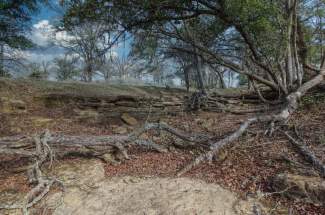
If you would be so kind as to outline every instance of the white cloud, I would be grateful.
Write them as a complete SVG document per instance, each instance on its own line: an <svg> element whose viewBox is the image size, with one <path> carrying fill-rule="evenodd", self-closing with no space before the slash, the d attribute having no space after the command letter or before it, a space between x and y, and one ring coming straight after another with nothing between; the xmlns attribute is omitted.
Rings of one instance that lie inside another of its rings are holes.
<svg viewBox="0 0 325 215"><path fill-rule="evenodd" d="M55 58L59 57L63 57L64 55L64 53L50 53L42 52L28 51L24 51L24 57L29 61L33 62L37 62L39 63L44 61L45 62L51 61Z"/></svg>
<svg viewBox="0 0 325 215"><path fill-rule="evenodd" d="M66 41L73 39L74 38L65 31L63 31L57 32L52 24L50 24L49 20L42 20L37 23L34 24L33 27L31 34L31 40L36 44L39 46L45 47L50 45L51 44L55 43L54 44L58 45L63 42Z"/></svg>
<svg viewBox="0 0 325 215"><path fill-rule="evenodd" d="M42 20L32 26L36 29L39 29L48 28L52 26L50 25L48 20Z"/></svg>
<svg viewBox="0 0 325 215"><path fill-rule="evenodd" d="M23 53L26 59L35 62L49 61L55 59L53 58L64 56L65 51L61 47L68 41L74 38L74 37L70 35L65 31L56 31L55 27L51 24L49 20L45 19L36 23L32 26L32 30L30 38L37 46L42 48L42 50L38 49L34 50L26 51ZM110 51L106 55L107 57L112 56L110 57L116 58L119 56L118 51L121 45L115 44Z"/></svg>
<svg viewBox="0 0 325 215"><path fill-rule="evenodd" d="M54 25L49 24L49 21L47 20L42 20L37 23L33 25L33 28L31 34L31 40L36 44L39 46L48 46L52 41L53 35L55 34L55 30L53 26Z"/></svg>
<svg viewBox="0 0 325 215"><path fill-rule="evenodd" d="M59 31L61 32L56 32L55 35L55 40L56 44L60 44L61 43L66 42L73 39L74 37L70 35L65 31Z"/></svg>

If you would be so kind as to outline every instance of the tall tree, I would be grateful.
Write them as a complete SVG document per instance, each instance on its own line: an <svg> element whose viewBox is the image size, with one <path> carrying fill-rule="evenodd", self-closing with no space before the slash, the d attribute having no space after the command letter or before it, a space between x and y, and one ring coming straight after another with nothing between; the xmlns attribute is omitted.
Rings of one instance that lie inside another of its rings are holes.
<svg viewBox="0 0 325 215"><path fill-rule="evenodd" d="M32 14L36 13L39 9L40 3L45 3L48 1L32 0L4 0L0 2L0 76L4 76L7 74L10 67L20 62L19 60L21 59L17 52L19 50L26 49L32 47L32 42L26 37L26 32L30 30L30 22Z"/></svg>
<svg viewBox="0 0 325 215"><path fill-rule="evenodd" d="M70 37L62 45L72 52L80 56L84 63L83 76L83 80L88 82L91 81L95 71L102 66L105 61L105 56L120 40L124 40L126 31L120 22L114 15L117 10L112 10L112 3L105 1L87 0L89 1L71 0L69 1L62 1L62 4L66 7L66 12L62 20L59 30L67 32Z"/></svg>
<svg viewBox="0 0 325 215"><path fill-rule="evenodd" d="M66 55L63 57L54 59L54 70L56 73L56 78L60 81L68 80L80 75L80 70L77 68L76 63L78 62L78 58L77 57L73 57Z"/></svg>

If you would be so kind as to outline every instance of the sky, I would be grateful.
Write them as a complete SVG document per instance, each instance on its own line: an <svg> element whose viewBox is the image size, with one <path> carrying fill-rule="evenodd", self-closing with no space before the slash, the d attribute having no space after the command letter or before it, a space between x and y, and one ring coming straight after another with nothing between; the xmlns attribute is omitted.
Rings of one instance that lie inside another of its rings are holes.
<svg viewBox="0 0 325 215"><path fill-rule="evenodd" d="M43 6L38 13L33 16L31 24L32 26L31 31L29 36L36 46L37 47L30 50L24 51L24 55L26 59L30 62L40 63L40 64L52 61L53 60L58 57L63 57L66 51L66 50L58 45L60 41L66 40L70 36L65 32L55 32L54 24L58 21L62 15L62 11L52 8ZM127 41L116 46L111 50L115 56L122 58L127 56L130 50L130 41ZM59 2L56 0L51 0L54 2ZM177 86L181 83L176 83ZM52 39L55 38L55 40Z"/></svg>
<svg viewBox="0 0 325 215"><path fill-rule="evenodd" d="M53 38L58 41L61 41L68 38L67 32L62 32L56 33L54 30L54 24L59 20L62 15L62 11L56 8L51 8L47 6L42 6L39 12L33 16L31 24L32 26L31 31L29 36L36 46L34 49L28 50L24 52L25 57L28 61L39 63L51 61L55 58L63 56L66 51L58 45L58 42L54 42ZM112 50L116 56L122 57L126 57L130 49L130 42L126 42L119 45ZM52 1L56 2L55 0Z"/></svg>

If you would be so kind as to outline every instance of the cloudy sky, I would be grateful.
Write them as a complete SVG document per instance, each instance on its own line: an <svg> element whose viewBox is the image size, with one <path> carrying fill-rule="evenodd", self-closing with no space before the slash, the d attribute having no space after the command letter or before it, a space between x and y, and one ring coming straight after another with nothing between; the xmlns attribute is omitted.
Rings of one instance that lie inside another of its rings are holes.
<svg viewBox="0 0 325 215"><path fill-rule="evenodd" d="M54 27L55 23L60 19L62 12L57 9L47 7L43 7L38 14L34 15L32 21L32 29L29 36L32 41L36 44L36 47L30 50L24 52L26 59L32 62L38 62L38 63L50 61L57 57L64 56L65 50L61 47L54 41L61 41L67 39L69 36L64 32L55 32ZM127 55L129 48L129 44L121 44L113 50L119 56L123 56ZM52 39L55 38L55 40Z"/></svg>

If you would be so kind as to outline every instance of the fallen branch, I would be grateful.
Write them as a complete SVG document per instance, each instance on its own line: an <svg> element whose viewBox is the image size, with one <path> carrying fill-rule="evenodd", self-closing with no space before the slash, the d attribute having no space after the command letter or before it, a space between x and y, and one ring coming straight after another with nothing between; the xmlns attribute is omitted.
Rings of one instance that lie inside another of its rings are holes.
<svg viewBox="0 0 325 215"><path fill-rule="evenodd" d="M194 143L190 146L197 145L197 147L204 145L209 145L210 137L203 135L193 134L195 135L190 135L176 129L164 123L149 123L127 135L97 136L75 136L55 134L51 135L47 142L48 146L58 158L64 157L72 154L90 156L100 156L107 153L116 153L116 151L121 152L125 158L128 158L126 147L133 145L143 147L160 152L166 152L166 148L162 145L159 145L149 140L141 139L140 136L144 133L150 130L158 130L167 132L187 142ZM35 141L32 137L20 136L16 136L12 137L8 137L0 138L0 154L12 155L26 157L35 157L37 154L33 147Z"/></svg>
<svg viewBox="0 0 325 215"><path fill-rule="evenodd" d="M307 91L321 83L324 79L325 73L325 65L323 65L320 73L313 78L308 81L301 86L294 92L289 94L286 98L286 104L281 110L278 114L267 114L250 118L243 122L240 127L229 136L217 142L212 144L209 151L199 156L190 163L180 170L177 174L177 176L180 176L187 172L199 164L204 161L212 161L213 156L223 147L228 144L238 139L246 130L250 125L254 123L260 121L258 122L270 123L271 127L268 133L272 134L274 129L275 122L282 122L287 121L290 115L296 111L298 107L298 103L301 97L307 93Z"/></svg>
<svg viewBox="0 0 325 215"><path fill-rule="evenodd" d="M206 152L208 153L203 154L198 157L192 162L176 174L178 175L176 176L180 176L182 175L191 169L196 166L200 163L206 160L210 161L211 162L213 158L214 154L215 154L223 147L227 144L235 140L243 134L250 124L256 121L257 119L258 118L254 118L250 119L241 124L240 128L234 132L229 136L215 143L210 147L210 151Z"/></svg>
<svg viewBox="0 0 325 215"><path fill-rule="evenodd" d="M307 161L312 164L314 168L318 171L323 178L325 178L325 165L323 165L321 161L309 150L308 150L307 146L301 143L296 140L286 132L282 132L285 134L292 144L306 160Z"/></svg>
<svg viewBox="0 0 325 215"><path fill-rule="evenodd" d="M25 196L23 204L4 205L0 205L0 209L21 209L24 215L28 215L28 209L32 207L36 204L49 192L52 185L56 183L63 187L63 184L56 179L43 176L41 169L41 167L44 163L49 161L51 167L54 156L61 157L71 154L77 154L97 156L99 157L102 155L112 151L117 150L122 153L125 158L128 159L128 157L125 146L135 145L144 147L161 152L166 152L166 148L164 146L156 144L149 140L144 140L140 138L143 133L152 130L161 130L169 133L185 141L201 145L209 140L209 137L202 135L189 135L163 123L149 123L128 135L121 136L117 135L109 136L80 136L58 135L52 135L47 131L37 137L16 136L12 137L6 137L0 138L0 154L28 157L34 160L34 164L28 167L29 182L37 185Z"/></svg>

